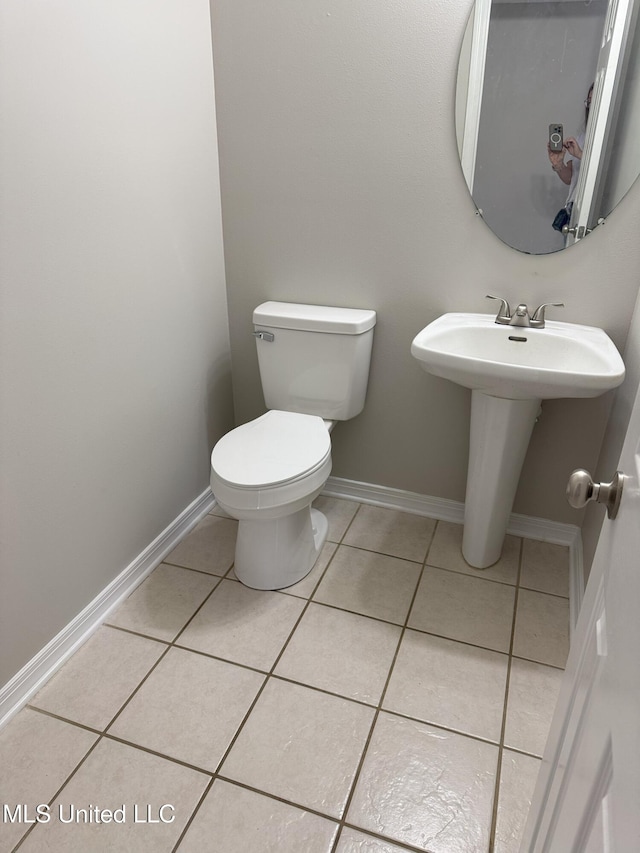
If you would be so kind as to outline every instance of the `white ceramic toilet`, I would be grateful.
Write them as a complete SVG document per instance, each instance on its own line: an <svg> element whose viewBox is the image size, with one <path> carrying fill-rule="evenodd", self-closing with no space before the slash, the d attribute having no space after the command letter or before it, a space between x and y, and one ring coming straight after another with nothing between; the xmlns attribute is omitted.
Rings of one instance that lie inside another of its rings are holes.
<svg viewBox="0 0 640 853"><path fill-rule="evenodd" d="M211 487L218 504L231 516L239 520L234 569L236 576L247 586L259 589L280 589L296 583L311 570L326 538L328 525L325 517L310 505L324 487L331 470L331 431L335 421L351 419L362 411L365 400L376 315L375 311L267 301L256 308L253 317L261 380L268 413L227 433L214 447L211 457Z"/></svg>

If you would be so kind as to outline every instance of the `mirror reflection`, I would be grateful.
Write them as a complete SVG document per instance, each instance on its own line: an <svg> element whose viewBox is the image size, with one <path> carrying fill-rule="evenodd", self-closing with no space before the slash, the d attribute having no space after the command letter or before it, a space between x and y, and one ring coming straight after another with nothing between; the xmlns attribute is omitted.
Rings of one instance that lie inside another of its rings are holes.
<svg viewBox="0 0 640 853"><path fill-rule="evenodd" d="M639 51L637 19L640 0L476 0L465 34L459 62L456 101L456 132L462 168L477 209L498 237L514 248L534 255L556 252L582 239L602 223L640 174L640 108Z"/></svg>

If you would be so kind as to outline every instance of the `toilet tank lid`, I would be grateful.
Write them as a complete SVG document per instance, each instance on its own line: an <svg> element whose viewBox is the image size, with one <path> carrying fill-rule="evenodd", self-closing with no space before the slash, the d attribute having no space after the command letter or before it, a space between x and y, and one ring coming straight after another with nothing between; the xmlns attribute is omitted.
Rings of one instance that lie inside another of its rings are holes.
<svg viewBox="0 0 640 853"><path fill-rule="evenodd" d="M264 325L270 327L339 334L358 335L370 330L376 323L376 312L368 309L358 309L272 301L268 301L258 306L253 312L253 321L255 325Z"/></svg>

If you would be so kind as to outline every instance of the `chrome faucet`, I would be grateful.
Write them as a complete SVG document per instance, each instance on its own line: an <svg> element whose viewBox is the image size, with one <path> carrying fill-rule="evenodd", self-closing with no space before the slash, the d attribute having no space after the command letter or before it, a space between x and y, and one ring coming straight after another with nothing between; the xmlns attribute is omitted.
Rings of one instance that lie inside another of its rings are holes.
<svg viewBox="0 0 640 853"><path fill-rule="evenodd" d="M500 301L501 305L495 320L497 324L543 329L545 326L545 309L550 306L559 307L564 307L564 303L544 303L537 307L531 316L527 305L523 303L519 304L513 313L512 313L508 302L503 298L487 294L487 298L496 299Z"/></svg>
<svg viewBox="0 0 640 853"><path fill-rule="evenodd" d="M523 303L518 305L510 319L509 325L513 326L530 327L531 323L531 317L527 305Z"/></svg>

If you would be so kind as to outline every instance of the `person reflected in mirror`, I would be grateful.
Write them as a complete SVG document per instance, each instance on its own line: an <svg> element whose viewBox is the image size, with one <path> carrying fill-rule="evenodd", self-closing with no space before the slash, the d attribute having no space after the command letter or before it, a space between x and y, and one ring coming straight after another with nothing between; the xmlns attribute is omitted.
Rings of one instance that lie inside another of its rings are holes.
<svg viewBox="0 0 640 853"><path fill-rule="evenodd" d="M566 203L567 209L573 202L578 179L585 140L586 126L588 120L594 84L592 84L584 101L585 111L585 127L575 136L567 137L564 141L563 150L556 152L551 150L547 142L548 155L552 168L562 182L570 187ZM569 155L565 163L565 151Z"/></svg>

